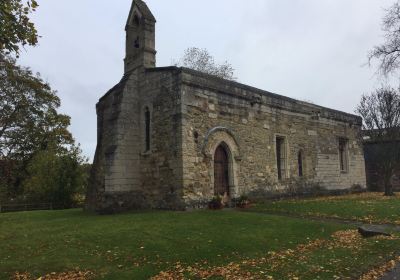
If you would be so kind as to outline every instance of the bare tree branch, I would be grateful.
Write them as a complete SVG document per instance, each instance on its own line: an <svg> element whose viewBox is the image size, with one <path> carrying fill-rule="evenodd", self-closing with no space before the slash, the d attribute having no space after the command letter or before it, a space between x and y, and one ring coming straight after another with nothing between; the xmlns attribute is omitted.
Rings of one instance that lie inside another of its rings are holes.
<svg viewBox="0 0 400 280"><path fill-rule="evenodd" d="M387 10L386 9L386 14L383 19L382 28L384 32L384 36L385 40L381 45L376 46L369 52L368 57L369 64L371 65L372 61L377 60L379 61L378 70L383 76L387 76L395 72L399 69L400 65L400 3L399 1L394 4Z"/></svg>
<svg viewBox="0 0 400 280"><path fill-rule="evenodd" d="M222 78L230 80L237 80L234 76L234 69L231 64L226 61L221 64L217 64L214 59L209 53L206 49L201 49L194 47L185 50L184 55L178 62L174 63L176 66L180 66L185 67Z"/></svg>
<svg viewBox="0 0 400 280"><path fill-rule="evenodd" d="M363 128L370 138L366 146L372 158L374 167L378 170L384 181L385 191L385 195L393 195L393 190L390 181L395 172L399 168L400 158L400 91L388 86L383 86L371 94L362 96L360 103L355 111L363 117Z"/></svg>

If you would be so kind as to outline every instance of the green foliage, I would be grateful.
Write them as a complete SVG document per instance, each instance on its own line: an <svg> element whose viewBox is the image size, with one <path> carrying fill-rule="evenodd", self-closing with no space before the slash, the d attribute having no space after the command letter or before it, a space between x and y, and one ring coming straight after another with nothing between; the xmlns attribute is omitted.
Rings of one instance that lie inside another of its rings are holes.
<svg viewBox="0 0 400 280"><path fill-rule="evenodd" d="M58 113L57 110L60 105L60 100L54 91L40 78L39 74L34 75L30 69L16 65L15 60L9 57L4 57L3 62L3 67L0 68L0 102L2 110L0 110L0 156L4 158L19 160L28 160L34 151L45 149L51 145L56 145L56 147L62 150L65 146L73 144L73 139L71 134L67 129L70 124L70 117Z"/></svg>
<svg viewBox="0 0 400 280"><path fill-rule="evenodd" d="M0 127L0 195L4 197L26 201L43 201L71 205L71 198L73 193L81 189L84 184L82 167L80 165L85 161L80 155L80 149L75 146L74 140L68 129L70 122L70 117L56 112L60 105L60 99L47 83L42 80L39 74L34 75L30 69L16 65L16 60L8 56L4 56L0 70Z"/></svg>
<svg viewBox="0 0 400 280"><path fill-rule="evenodd" d="M73 149L67 153L59 155L55 150L51 149L40 151L33 157L28 166L27 171L28 175L23 183L24 191L24 195L29 202L51 202L57 207L66 208L74 206L74 196L84 187L86 180L86 173L82 165L83 160L80 155L80 152L78 148L73 147Z"/></svg>
<svg viewBox="0 0 400 280"><path fill-rule="evenodd" d="M209 203L209 208L211 209L218 210L223 208L224 206L222 201L222 197L218 195L216 196L214 196Z"/></svg>
<svg viewBox="0 0 400 280"><path fill-rule="evenodd" d="M30 20L29 15L38 8L38 3L34 0L23 1L21 0L2 0L0 3L0 54L8 54L12 53L19 54L20 45L36 45L38 41L38 35L34 25Z"/></svg>
<svg viewBox="0 0 400 280"><path fill-rule="evenodd" d="M245 207L249 205L250 205L250 201L247 195L241 195L237 200L236 205L239 207Z"/></svg>
<svg viewBox="0 0 400 280"><path fill-rule="evenodd" d="M82 164L86 161L80 155L80 148L75 146L74 140L68 129L70 122L70 117L56 112L60 105L60 100L57 95L48 84L43 81L39 74L34 75L29 68L18 66L12 56L14 53L18 57L21 45L36 45L38 40L37 30L28 16L38 8L38 3L34 0L1 0L0 5L0 148L0 201L10 200L22 202L50 202L63 205L67 207L72 205L74 196L83 192L87 179L87 173Z"/></svg>
<svg viewBox="0 0 400 280"><path fill-rule="evenodd" d="M15 165L14 161L6 159L0 159L0 202L6 200L6 198L11 196L9 186L11 186L15 184L15 178L16 180L15 171Z"/></svg>

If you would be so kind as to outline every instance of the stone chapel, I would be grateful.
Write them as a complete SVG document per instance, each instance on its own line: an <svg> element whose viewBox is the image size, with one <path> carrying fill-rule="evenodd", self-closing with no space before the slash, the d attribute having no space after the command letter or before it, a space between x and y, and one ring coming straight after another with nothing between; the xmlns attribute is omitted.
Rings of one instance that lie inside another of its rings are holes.
<svg viewBox="0 0 400 280"><path fill-rule="evenodd" d="M107 92L97 103L97 146L86 201L86 209L98 212L116 212L134 209L154 208L163 209L186 209L204 206L216 195L226 194L232 199L255 192L266 193L272 190L284 190L289 181L302 179L330 190L346 189L355 185L365 187L366 183L363 150L360 135L362 120L357 116L297 100L185 68L171 67L156 67L155 30L156 19L146 4L140 0L133 1L126 25L126 45L125 70L121 81Z"/></svg>

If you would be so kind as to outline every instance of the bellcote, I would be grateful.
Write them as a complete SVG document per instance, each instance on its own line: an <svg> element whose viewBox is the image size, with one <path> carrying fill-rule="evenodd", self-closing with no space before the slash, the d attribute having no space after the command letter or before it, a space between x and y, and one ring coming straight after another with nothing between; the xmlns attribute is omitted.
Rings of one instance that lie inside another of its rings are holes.
<svg viewBox="0 0 400 280"><path fill-rule="evenodd" d="M125 72L141 67L148 68L156 67L155 33L155 26L156 20L145 2L141 0L133 0L125 29L126 31L126 45L125 68Z"/></svg>

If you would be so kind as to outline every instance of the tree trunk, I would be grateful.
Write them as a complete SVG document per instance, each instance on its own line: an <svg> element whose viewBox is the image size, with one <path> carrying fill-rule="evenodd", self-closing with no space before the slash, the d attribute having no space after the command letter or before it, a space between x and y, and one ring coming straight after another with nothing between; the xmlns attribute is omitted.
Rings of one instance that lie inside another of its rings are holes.
<svg viewBox="0 0 400 280"><path fill-rule="evenodd" d="M395 195L393 191L393 186L392 188L391 180L389 179L385 179L385 194L383 195L388 196L393 196Z"/></svg>

